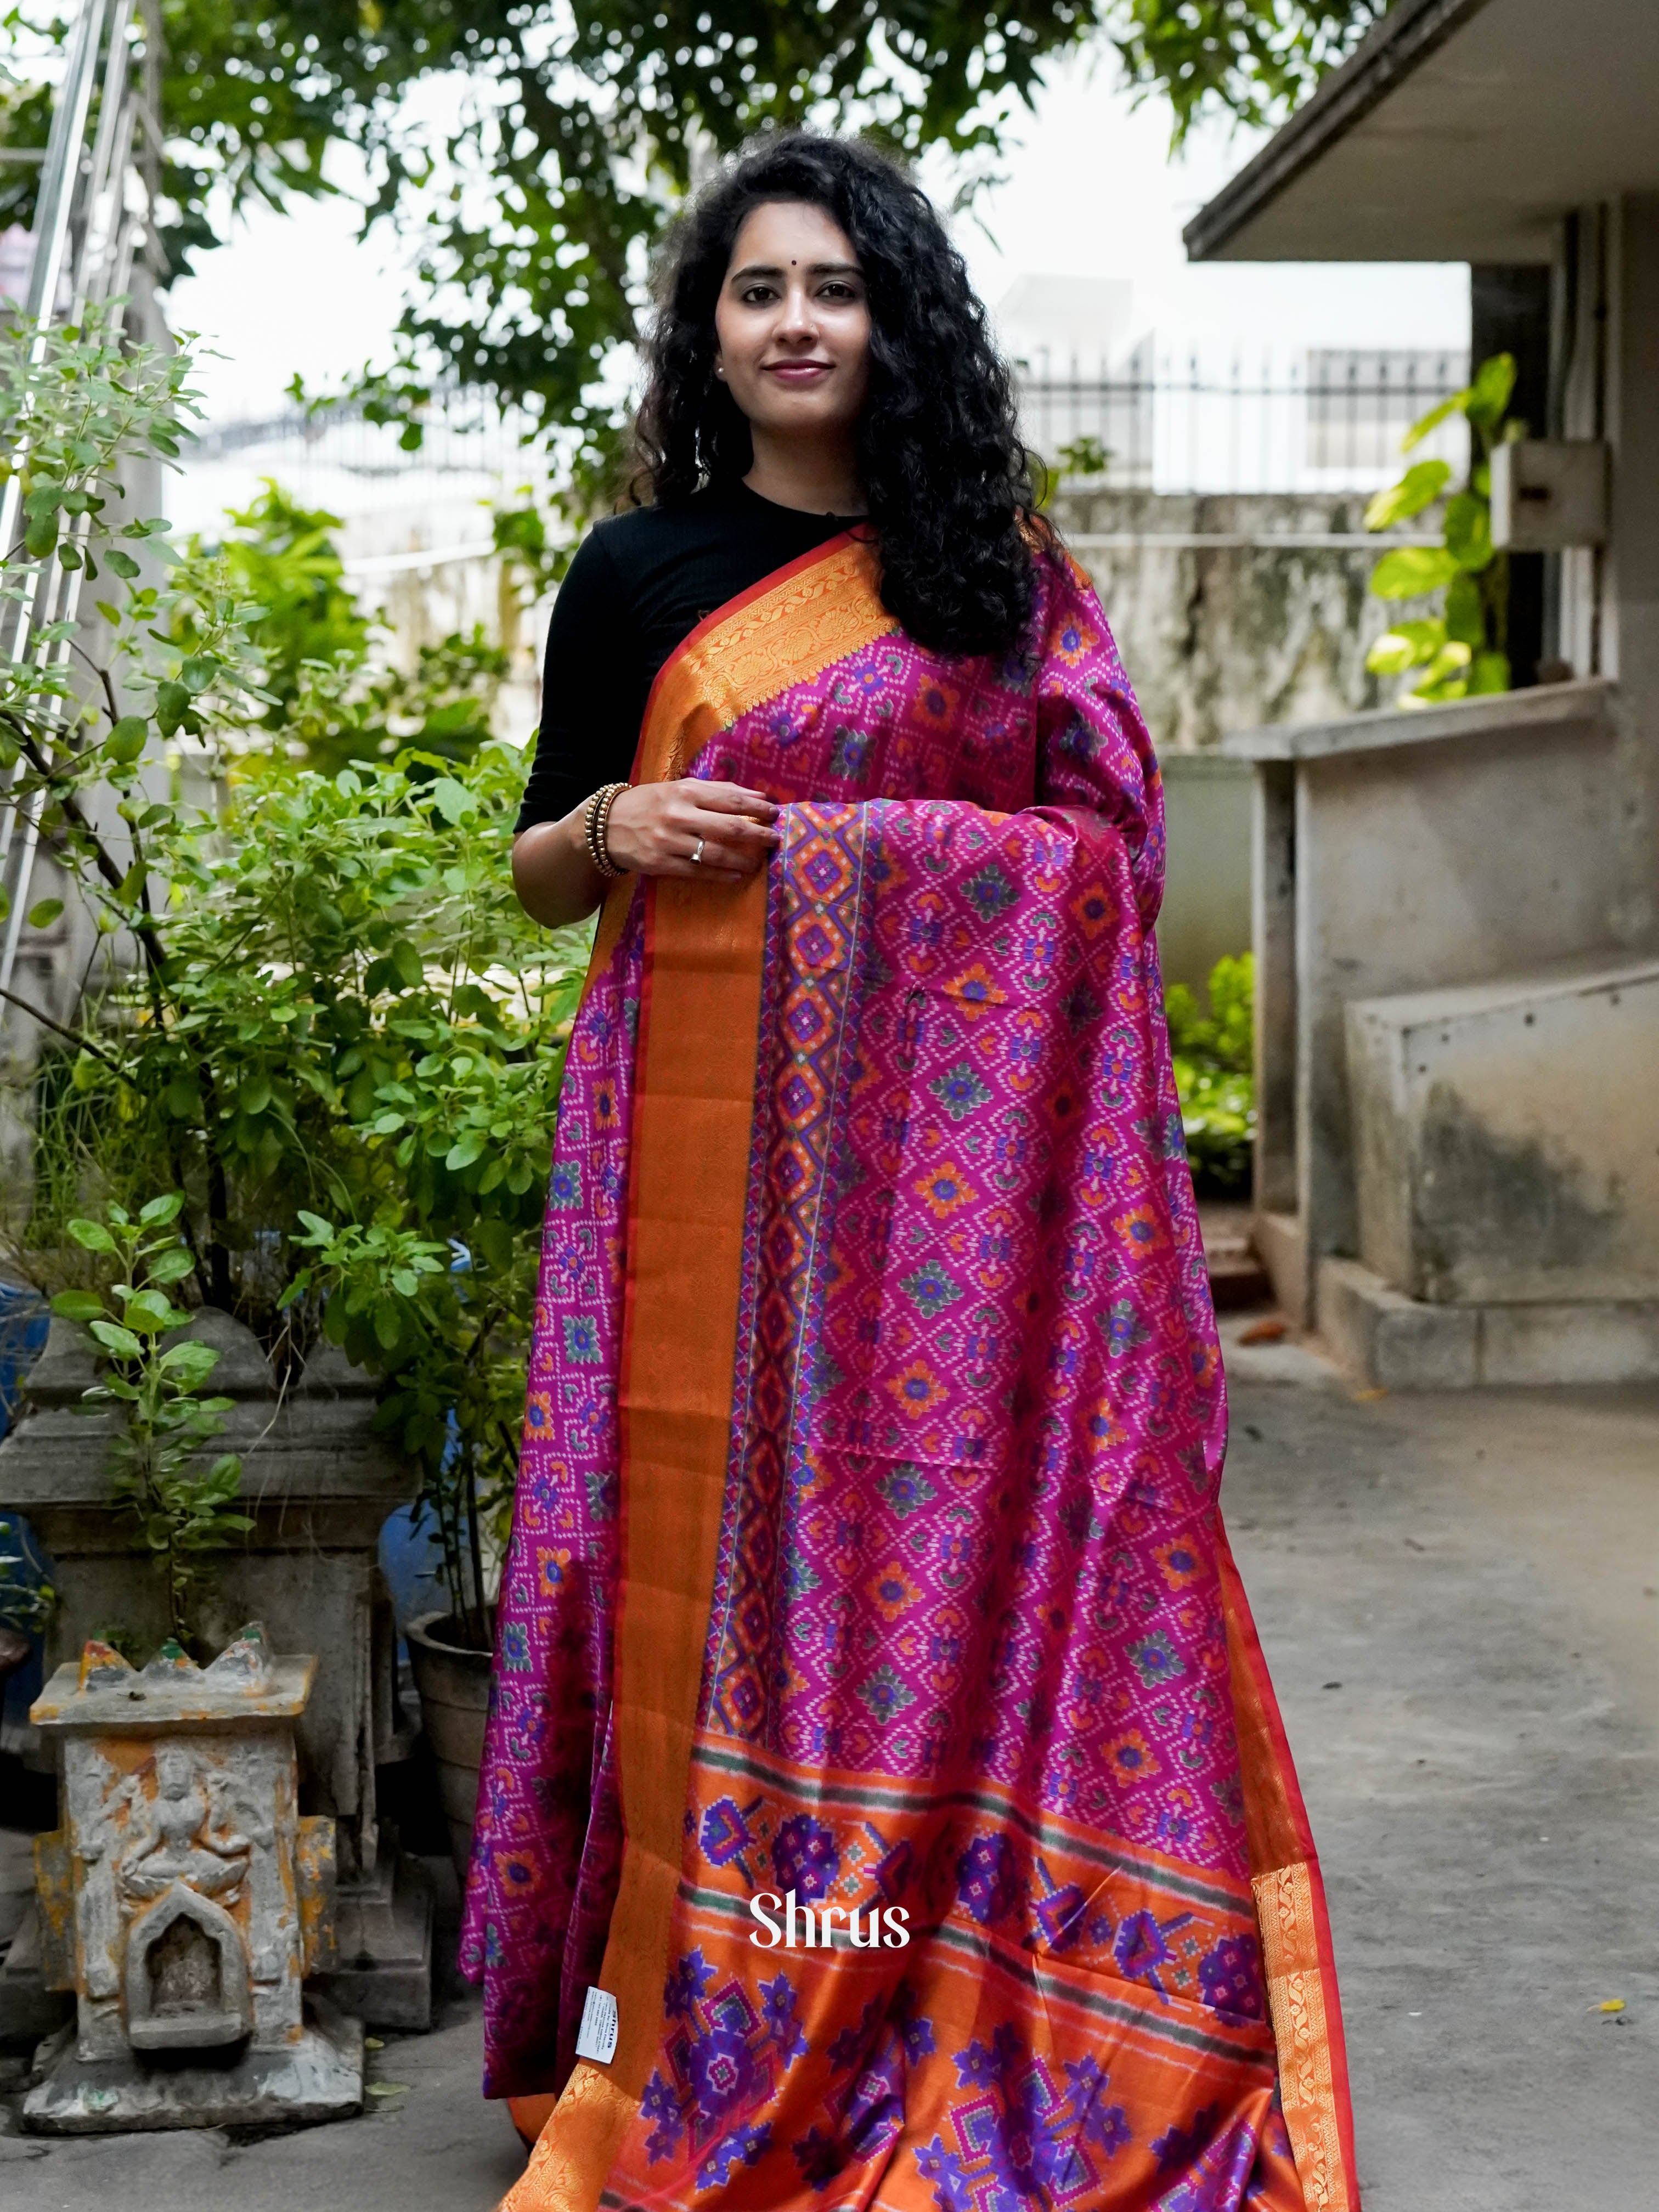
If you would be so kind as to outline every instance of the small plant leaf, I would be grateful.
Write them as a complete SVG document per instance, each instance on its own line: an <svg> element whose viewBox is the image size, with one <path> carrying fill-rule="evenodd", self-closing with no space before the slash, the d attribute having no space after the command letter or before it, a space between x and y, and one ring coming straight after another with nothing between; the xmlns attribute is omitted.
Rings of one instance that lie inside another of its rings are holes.
<svg viewBox="0 0 1659 2212"><path fill-rule="evenodd" d="M113 1255L117 1248L110 1231L101 1224L82 1218L70 1220L67 1225L68 1232L74 1240L85 1249Z"/></svg>
<svg viewBox="0 0 1659 2212"><path fill-rule="evenodd" d="M1398 483L1375 495L1366 508L1364 520L1367 531L1382 531L1417 516L1443 493L1452 475L1450 465L1443 459L1432 459L1413 465Z"/></svg>
<svg viewBox="0 0 1659 2212"><path fill-rule="evenodd" d="M116 1357L125 1359L137 1359L143 1356L143 1346L141 1339L130 1329L107 1321L94 1321L91 1324L91 1331L95 1339Z"/></svg>
<svg viewBox="0 0 1659 2212"><path fill-rule="evenodd" d="M131 765L142 757L147 742L149 725L145 718L136 715L123 716L113 725L105 743L105 750L109 757L119 765Z"/></svg>
<svg viewBox="0 0 1659 2212"><path fill-rule="evenodd" d="M1370 578L1370 589L1374 595L1388 600L1405 600L1421 597L1445 586L1460 573L1461 564L1450 552L1437 548L1401 548L1389 552L1378 562Z"/></svg>

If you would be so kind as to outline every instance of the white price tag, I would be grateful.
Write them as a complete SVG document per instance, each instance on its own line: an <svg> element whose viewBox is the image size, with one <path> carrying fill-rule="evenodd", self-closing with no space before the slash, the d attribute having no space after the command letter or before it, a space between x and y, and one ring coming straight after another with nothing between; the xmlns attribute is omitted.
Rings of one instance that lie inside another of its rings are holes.
<svg viewBox="0 0 1659 2212"><path fill-rule="evenodd" d="M582 2016L575 2046L576 2057L604 2063L609 2063L615 2054L619 2032L618 2008L615 1996L594 1985L586 1990Z"/></svg>

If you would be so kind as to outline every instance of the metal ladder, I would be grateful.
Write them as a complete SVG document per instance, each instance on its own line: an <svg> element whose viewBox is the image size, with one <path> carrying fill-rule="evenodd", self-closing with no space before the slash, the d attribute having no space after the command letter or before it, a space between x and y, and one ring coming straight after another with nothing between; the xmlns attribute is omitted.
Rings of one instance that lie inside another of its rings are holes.
<svg viewBox="0 0 1659 2212"><path fill-rule="evenodd" d="M158 196L161 135L158 112L161 48L155 0L79 0L42 165L31 240L33 260L24 313L35 327L35 358L42 357L49 328L73 326L89 306L101 306L126 294L139 255L156 277L164 272L150 212ZM12 471L0 493L0 553L9 577L27 587L19 600L0 603L0 659L42 667L67 666L72 646L41 633L78 619L85 568L65 568L57 555L33 562L21 549L21 462L27 450L27 422L13 426ZM0 951L0 991L11 988L40 842L39 802L14 795L22 774L21 763L0 802L0 879L11 898ZM84 553L91 520L82 515L64 539ZM70 736L60 708L60 733ZM0 1000L0 1024L9 1009Z"/></svg>

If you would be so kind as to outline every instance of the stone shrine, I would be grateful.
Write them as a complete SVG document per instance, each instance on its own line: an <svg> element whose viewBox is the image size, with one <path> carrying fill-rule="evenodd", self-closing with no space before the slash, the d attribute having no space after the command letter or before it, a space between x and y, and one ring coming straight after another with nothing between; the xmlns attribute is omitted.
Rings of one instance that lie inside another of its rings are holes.
<svg viewBox="0 0 1659 2212"><path fill-rule="evenodd" d="M301 1377L281 1389L253 1334L226 1314L204 1308L184 1334L221 1353L210 1389L232 1401L218 1449L238 1452L244 1468L238 1504L255 1525L234 1547L217 1555L202 1604L201 1634L217 1644L249 1617L263 1620L278 1647L323 1654L324 1665L296 1728L302 1787L310 1809L333 1816L337 1863L337 1957L326 1996L370 2027L423 2031L431 2018L431 1887L420 1862L396 1850L378 1814L375 1769L408 1757L416 1729L397 1700L395 1620L376 1558L386 1518L414 1494L415 1476L374 1427L375 1383L325 1342L315 1347ZM0 1446L0 1509L24 1513L54 1563L61 1601L46 1637L48 1668L73 1660L87 1639L118 1623L133 1646L153 1650L166 1632L165 1593L159 1576L137 1572L131 1516L112 1507L104 1461L113 1415L82 1411L83 1392L98 1378L97 1348L82 1326L54 1317L45 1349L24 1382L25 1413ZM39 2016L39 1917L30 1915L0 1973L0 2031Z"/></svg>
<svg viewBox="0 0 1659 2212"><path fill-rule="evenodd" d="M295 1732L318 1669L313 1656L271 1656L260 1626L246 1628L204 1670L171 1643L141 1672L96 1640L52 1677L30 1717L61 1748L63 1827L35 1842L47 1985L75 1992L76 2019L41 2048L42 2080L24 2101L25 2126L47 2132L84 2132L325 2119L358 2110L363 2095L362 2026L329 2012L307 2016L301 1983L332 1961L335 1821L299 1814Z"/></svg>

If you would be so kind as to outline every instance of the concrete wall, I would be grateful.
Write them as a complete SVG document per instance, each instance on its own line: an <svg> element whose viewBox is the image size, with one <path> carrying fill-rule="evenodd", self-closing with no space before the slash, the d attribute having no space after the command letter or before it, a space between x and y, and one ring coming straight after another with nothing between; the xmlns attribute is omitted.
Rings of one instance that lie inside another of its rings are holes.
<svg viewBox="0 0 1659 2212"><path fill-rule="evenodd" d="M1383 694L1363 665L1370 644L1388 626L1388 611L1365 588L1381 546L1363 542L1365 495L1171 495L1105 489L1081 483L1061 489L1053 503L1054 520L1094 581L1159 752L1216 747L1226 732L1268 723L1317 720L1380 705ZM1362 541L1347 548L1292 543L1333 535Z"/></svg>
<svg viewBox="0 0 1659 2212"><path fill-rule="evenodd" d="M1234 750L1257 763L1256 916L1258 1053L1261 1074L1256 1185L1260 1206L1296 1215L1296 1235L1308 1260L1358 1249L1358 1223L1345 1021L1350 1001L1510 975L1575 954L1622 944L1634 866L1620 837L1629 794L1618 701L1604 684L1553 686L1411 714L1382 713L1322 726L1259 731L1232 740Z"/></svg>
<svg viewBox="0 0 1659 2212"><path fill-rule="evenodd" d="M1243 952L1251 945L1251 775L1249 763L1212 753L1175 752L1162 755L1168 841L1164 900L1157 930L1164 980L1200 990L1218 959Z"/></svg>
<svg viewBox="0 0 1659 2212"><path fill-rule="evenodd" d="M1347 1007L1347 1076L1354 1127L1359 1259L1390 1288L1418 1300L1508 1305L1552 1301L1659 1299L1659 1149L1655 1143L1659 1080L1659 957L1593 958L1489 983L1353 1003Z"/></svg>

